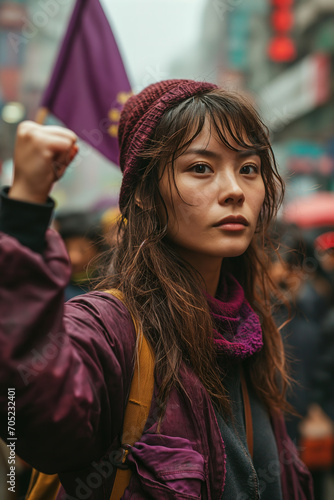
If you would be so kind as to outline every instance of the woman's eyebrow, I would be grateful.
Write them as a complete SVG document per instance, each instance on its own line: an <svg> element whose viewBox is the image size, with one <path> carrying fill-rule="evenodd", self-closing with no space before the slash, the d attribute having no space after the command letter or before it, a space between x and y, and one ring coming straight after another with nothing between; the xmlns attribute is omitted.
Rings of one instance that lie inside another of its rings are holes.
<svg viewBox="0 0 334 500"><path fill-rule="evenodd" d="M210 150L203 148L189 148L180 156L191 155L199 155L214 158L220 158L223 156L221 153ZM241 157L259 156L259 152L255 149L247 149L245 150L241 150L235 152Z"/></svg>
<svg viewBox="0 0 334 500"><path fill-rule="evenodd" d="M219 153L211 150L200 148L191 148L193 149L188 149L180 156L189 155L198 155L217 158L223 156Z"/></svg>
<svg viewBox="0 0 334 500"><path fill-rule="evenodd" d="M260 156L258 151L255 149L247 149L245 150L241 150L237 152L238 154L238 156L243 157L258 156L258 157Z"/></svg>

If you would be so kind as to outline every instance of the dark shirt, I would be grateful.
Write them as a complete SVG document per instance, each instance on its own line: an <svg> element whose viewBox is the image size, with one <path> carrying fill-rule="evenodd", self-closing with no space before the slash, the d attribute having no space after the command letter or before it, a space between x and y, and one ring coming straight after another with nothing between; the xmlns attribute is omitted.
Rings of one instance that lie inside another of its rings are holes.
<svg viewBox="0 0 334 500"><path fill-rule="evenodd" d="M233 415L233 419L225 419L216 411L216 416L224 443L227 457L226 464L226 481L222 500L247 500L251 499L272 500L282 500L282 495L280 481L280 464L274 435L268 413L252 389L248 388L253 422L254 455L252 460L248 450L245 426L244 409L238 364L231 364L227 375L224 379L224 385L228 392L230 397Z"/></svg>
<svg viewBox="0 0 334 500"><path fill-rule="evenodd" d="M81 295L90 291L89 283L88 281L86 282L78 283L74 282L70 282L65 289L65 301L69 300L76 296Z"/></svg>

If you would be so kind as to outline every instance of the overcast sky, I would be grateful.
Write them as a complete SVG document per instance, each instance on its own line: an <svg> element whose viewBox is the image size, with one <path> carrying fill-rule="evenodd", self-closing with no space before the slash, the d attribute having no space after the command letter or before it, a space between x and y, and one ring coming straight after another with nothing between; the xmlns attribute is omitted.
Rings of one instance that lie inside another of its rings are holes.
<svg viewBox="0 0 334 500"><path fill-rule="evenodd" d="M170 70L170 63L183 52L187 53L188 48L194 47L199 36L202 13L207 0L101 0L107 15L110 19L114 33L121 51L128 74L135 92L140 90L152 82L171 77Z"/></svg>

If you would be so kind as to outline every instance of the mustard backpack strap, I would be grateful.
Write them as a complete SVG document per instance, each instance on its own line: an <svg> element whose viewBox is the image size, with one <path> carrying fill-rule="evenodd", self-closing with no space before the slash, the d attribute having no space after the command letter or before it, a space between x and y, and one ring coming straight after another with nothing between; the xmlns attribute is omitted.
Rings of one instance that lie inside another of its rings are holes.
<svg viewBox="0 0 334 500"><path fill-rule="evenodd" d="M132 445L139 440L142 435L149 413L153 394L154 380L154 358L152 349L144 336L140 338L141 344L139 347L138 359L135 365L135 369L131 386L129 398L126 409L123 428L122 445ZM118 500L123 496L124 492L130 481L131 475L131 470L127 469L123 470L118 468L111 495L109 500Z"/></svg>
<svg viewBox="0 0 334 500"><path fill-rule="evenodd" d="M130 389L128 402L126 407L123 425L123 433L121 441L122 445L132 445L139 440L142 435L149 413L153 394L154 382L154 354L150 345L140 330L136 321L132 318L136 329L138 348L138 354L135 363L135 367ZM60 482L57 474L53 475L47 475L33 469L26 500L55 500L60 487ZM131 469L118 469L116 475L110 499L111 500L119 500L122 496L130 481L131 475ZM104 290L113 295L124 303L123 293L116 289Z"/></svg>
<svg viewBox="0 0 334 500"><path fill-rule="evenodd" d="M58 492L60 488L60 482L57 474L49 475L40 472L35 469L32 469L32 472L28 490L26 496L26 500L55 500L57 496Z"/></svg>
<svg viewBox="0 0 334 500"><path fill-rule="evenodd" d="M153 351L134 318L132 317L136 329L138 346L133 377L132 379L128 401L125 412L121 442L123 446L132 445L139 440L142 435L149 413L153 394L154 382L154 355ZM111 500L118 500L123 496L124 492L130 481L131 475L131 469L118 469L116 475L110 499ZM123 294L118 290L106 290L124 303Z"/></svg>

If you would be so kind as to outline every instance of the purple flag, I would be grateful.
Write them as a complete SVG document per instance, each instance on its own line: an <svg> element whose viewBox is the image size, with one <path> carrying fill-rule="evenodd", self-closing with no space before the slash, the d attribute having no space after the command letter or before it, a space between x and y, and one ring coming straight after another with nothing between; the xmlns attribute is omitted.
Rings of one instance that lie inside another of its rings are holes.
<svg viewBox="0 0 334 500"><path fill-rule="evenodd" d="M125 102L131 94L131 89L121 57L110 26L99 0L77 0L68 28L66 33L48 86L42 100L42 106L53 114L80 137L103 154L114 163L118 164L118 151L117 133L120 111Z"/></svg>

